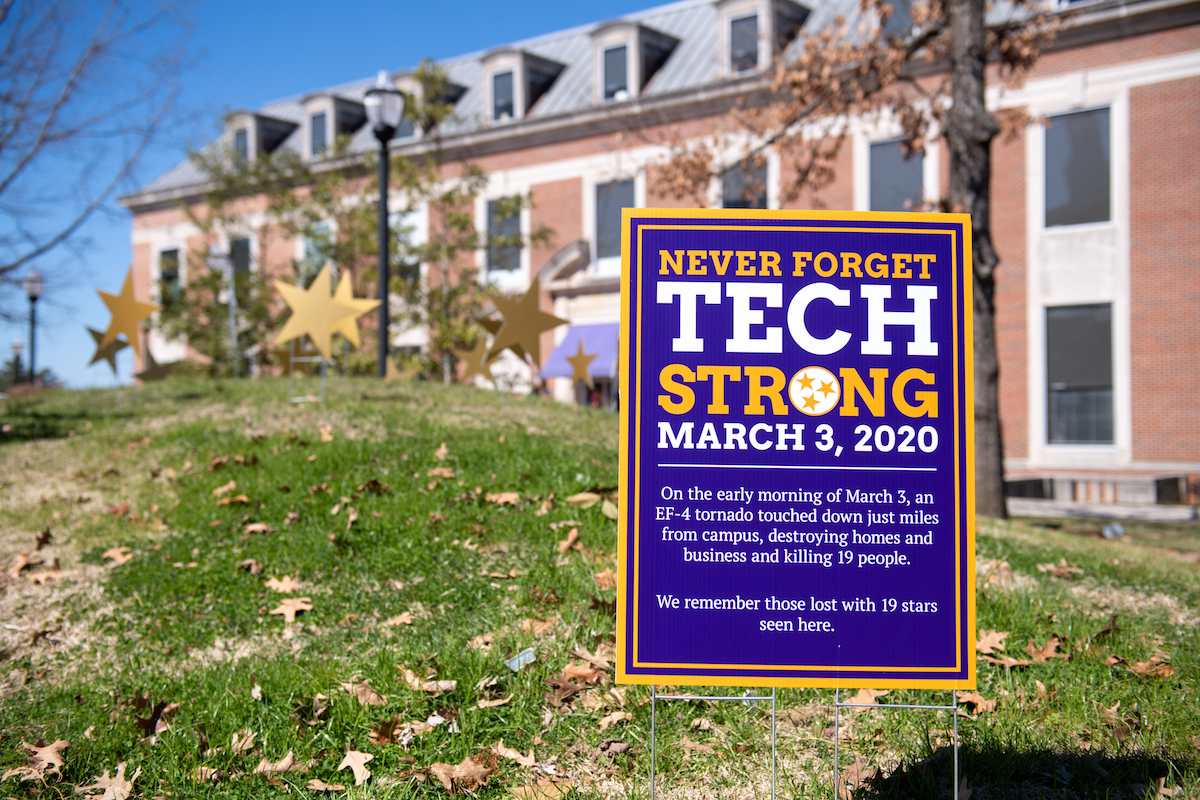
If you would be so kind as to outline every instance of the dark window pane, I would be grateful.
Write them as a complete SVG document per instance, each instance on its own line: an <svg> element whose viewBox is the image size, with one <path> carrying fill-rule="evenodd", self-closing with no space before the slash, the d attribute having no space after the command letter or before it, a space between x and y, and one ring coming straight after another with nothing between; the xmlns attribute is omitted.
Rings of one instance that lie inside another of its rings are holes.
<svg viewBox="0 0 1200 800"><path fill-rule="evenodd" d="M406 115L402 117L395 134L396 138L405 138L412 137L415 132L415 128L413 119Z"/></svg>
<svg viewBox="0 0 1200 800"><path fill-rule="evenodd" d="M767 177L766 161L746 172L739 163L726 171L722 179L723 197L723 207L738 209L765 209L767 205L766 181Z"/></svg>
<svg viewBox="0 0 1200 800"><path fill-rule="evenodd" d="M621 209L634 207L634 180L626 180L596 185L596 222L597 258L619 257L621 253Z"/></svg>
<svg viewBox="0 0 1200 800"><path fill-rule="evenodd" d="M525 101L525 113L529 112L537 102L552 86L558 75L558 71L553 72L531 69L527 70L527 89Z"/></svg>
<svg viewBox="0 0 1200 800"><path fill-rule="evenodd" d="M243 160L248 159L248 131L244 128L238 128L234 134L234 152L237 158Z"/></svg>
<svg viewBox="0 0 1200 800"><path fill-rule="evenodd" d="M1105 108L1050 117L1050 126L1045 130L1045 227L1108 221L1110 217L1110 144L1109 109Z"/></svg>
<svg viewBox="0 0 1200 800"><path fill-rule="evenodd" d="M327 147L327 137L326 114L322 112L311 115L310 120L311 144L311 156L319 156Z"/></svg>
<svg viewBox="0 0 1200 800"><path fill-rule="evenodd" d="M488 251L488 270L512 271L519 268L521 247L519 242L520 230L520 221L519 214L504 214L505 210L503 201L487 201L487 223L489 244Z"/></svg>
<svg viewBox="0 0 1200 800"><path fill-rule="evenodd" d="M603 96L605 100L613 100L619 91L626 94L619 99L625 99L628 95L627 72L627 50L625 46L612 48L604 51L604 92Z"/></svg>
<svg viewBox="0 0 1200 800"><path fill-rule="evenodd" d="M512 72L504 72L493 75L493 121L499 121L506 117L511 118L515 116L514 107L514 88Z"/></svg>
<svg viewBox="0 0 1200 800"><path fill-rule="evenodd" d="M870 211L910 211L919 209L922 201L923 175L923 156L916 152L906 159L898 141L871 144L869 169L870 185Z"/></svg>
<svg viewBox="0 0 1200 800"><path fill-rule="evenodd" d="M736 73L756 69L758 65L758 22L757 15L733 20L730 25L730 42L731 72Z"/></svg>
<svg viewBox="0 0 1200 800"><path fill-rule="evenodd" d="M160 256L160 280L165 284L174 284L179 282L179 266L180 262L178 249L162 250Z"/></svg>
<svg viewBox="0 0 1200 800"><path fill-rule="evenodd" d="M642 69L641 78L642 84L639 88L644 89L650 80L665 63L673 51L673 48L662 47L646 42L643 44L641 58Z"/></svg>
<svg viewBox="0 0 1200 800"><path fill-rule="evenodd" d="M1089 305L1046 308L1046 337L1048 404L1048 439L1050 443L1109 443L1113 442L1111 304Z"/></svg>
<svg viewBox="0 0 1200 800"><path fill-rule="evenodd" d="M232 240L230 248L230 256L235 273L244 273L249 272L251 259L250 240L247 238L239 238Z"/></svg>

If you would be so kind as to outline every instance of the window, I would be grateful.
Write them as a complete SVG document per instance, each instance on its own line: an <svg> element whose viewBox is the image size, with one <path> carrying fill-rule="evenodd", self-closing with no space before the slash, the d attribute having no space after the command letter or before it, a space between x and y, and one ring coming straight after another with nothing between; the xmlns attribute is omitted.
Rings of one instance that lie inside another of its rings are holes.
<svg viewBox="0 0 1200 800"><path fill-rule="evenodd" d="M1109 109L1104 108L1049 117L1049 126L1045 132L1045 227L1110 221L1110 140Z"/></svg>
<svg viewBox="0 0 1200 800"><path fill-rule="evenodd" d="M757 69L759 60L758 51L759 42L758 19L757 14L732 20L730 24L730 71L735 74Z"/></svg>
<svg viewBox="0 0 1200 800"><path fill-rule="evenodd" d="M612 100L621 101L629 98L627 71L627 47L623 45L604 50L604 100L608 101Z"/></svg>
<svg viewBox="0 0 1200 800"><path fill-rule="evenodd" d="M514 85L512 71L507 71L493 75L492 86L493 121L503 121L513 118L515 114Z"/></svg>
<svg viewBox="0 0 1200 800"><path fill-rule="evenodd" d="M181 292L180 279L180 254L178 249L162 250L159 255L159 278L160 300L164 305L168 305L178 298Z"/></svg>
<svg viewBox="0 0 1200 800"><path fill-rule="evenodd" d="M629 179L596 185L595 233L596 241L597 274L606 275L620 275L622 209L635 206L635 180Z"/></svg>
<svg viewBox="0 0 1200 800"><path fill-rule="evenodd" d="M238 160L243 161L248 160L248 130L245 128L239 128L234 133L234 141L233 148L235 156Z"/></svg>
<svg viewBox="0 0 1200 800"><path fill-rule="evenodd" d="M753 166L749 171L744 170L740 163L728 169L724 174L722 180L722 204L723 208L744 209L765 209L767 205L767 172L766 163L763 159L757 166Z"/></svg>
<svg viewBox="0 0 1200 800"><path fill-rule="evenodd" d="M298 266L298 276L302 284L307 286L325 264L331 260L333 246L331 231L328 225L324 223L315 224L304 240L304 255Z"/></svg>
<svg viewBox="0 0 1200 800"><path fill-rule="evenodd" d="M250 271L251 257L250 239L246 238L239 238L231 241L230 246L230 258L235 274L247 273Z"/></svg>
<svg viewBox="0 0 1200 800"><path fill-rule="evenodd" d="M1112 350L1111 304L1098 304L1046 308L1047 410L1048 442L1054 444L1111 444L1113 439Z"/></svg>
<svg viewBox="0 0 1200 800"><path fill-rule="evenodd" d="M327 139L326 112L319 112L311 115L310 120L311 156L316 157L322 154L326 149L328 144Z"/></svg>
<svg viewBox="0 0 1200 800"><path fill-rule="evenodd" d="M407 104L406 112L402 117L395 133L396 138L408 138L414 136L415 132L415 127L413 118L409 114L409 108L411 108L411 101Z"/></svg>
<svg viewBox="0 0 1200 800"><path fill-rule="evenodd" d="M923 186L923 156L918 152L908 156L904 153L899 140L871 144L869 164L870 196L870 211L910 211L919 209L922 202Z"/></svg>
<svg viewBox="0 0 1200 800"><path fill-rule="evenodd" d="M490 200L487 204L487 218L488 252L487 265L488 271L514 271L520 268L520 218L519 211L515 211L513 200Z"/></svg>

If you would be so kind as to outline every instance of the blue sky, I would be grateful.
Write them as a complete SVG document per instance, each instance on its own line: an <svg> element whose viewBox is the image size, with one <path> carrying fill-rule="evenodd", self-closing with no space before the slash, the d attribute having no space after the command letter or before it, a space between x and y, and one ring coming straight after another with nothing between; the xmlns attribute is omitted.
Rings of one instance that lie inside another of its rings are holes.
<svg viewBox="0 0 1200 800"><path fill-rule="evenodd" d="M187 120L166 133L144 161L128 191L162 173L185 156L188 145L201 145L217 133L223 112L233 108L256 108L268 101L374 75L380 69L396 70L416 65L423 57L446 58L582 24L598 22L662 3L651 0L593 0L587 3L535 0L506 3L445 0L436 3L362 0L334 4L304 0L211 0L191 4L190 68L183 77L180 104ZM49 367L70 386L112 386L116 380L105 362L87 367L94 346L84 327L104 328L110 316L94 289L117 293L131 259L129 214L113 201L109 210L92 218L84 233L90 243L76 255L59 254L36 266L52 278L38 307L37 367ZM28 345L28 323L0 324L0 358L9 359L12 339L19 338ZM119 381L129 383L133 356L127 349L119 355ZM22 301L6 310L23 314L28 306Z"/></svg>

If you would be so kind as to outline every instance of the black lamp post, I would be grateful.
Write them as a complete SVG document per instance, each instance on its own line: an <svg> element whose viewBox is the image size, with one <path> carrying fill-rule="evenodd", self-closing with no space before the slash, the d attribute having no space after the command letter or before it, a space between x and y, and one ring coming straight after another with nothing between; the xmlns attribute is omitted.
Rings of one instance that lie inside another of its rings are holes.
<svg viewBox="0 0 1200 800"><path fill-rule="evenodd" d="M367 117L380 144L378 173L379 193L378 229L379 323L378 377L383 378L387 375L389 304L389 218L388 205L389 151L388 144L399 126L404 111L404 95L391 84L386 71L380 71L375 86L366 91L364 102Z"/></svg>
<svg viewBox="0 0 1200 800"><path fill-rule="evenodd" d="M23 351L23 342L18 338L12 341L11 346L13 357L13 384L19 384L21 381L21 358Z"/></svg>
<svg viewBox="0 0 1200 800"><path fill-rule="evenodd" d="M30 300L30 351L29 380L31 384L35 382L36 377L35 360L35 351L36 303L43 291L43 279L35 269L30 269L23 282L23 288Z"/></svg>

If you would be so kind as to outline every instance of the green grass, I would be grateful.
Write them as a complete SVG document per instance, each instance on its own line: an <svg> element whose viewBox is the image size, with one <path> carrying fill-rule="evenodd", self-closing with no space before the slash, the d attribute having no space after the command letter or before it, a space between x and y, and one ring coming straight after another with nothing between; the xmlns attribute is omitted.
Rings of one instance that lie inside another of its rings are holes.
<svg viewBox="0 0 1200 800"><path fill-rule="evenodd" d="M61 779L0 784L5 795L60 797L124 760L128 774L141 767L134 796L241 797L319 796L305 787L311 778L354 786L351 774L336 768L349 749L371 753L372 780L347 792L352 797L445 797L430 765L458 763L498 742L537 755L536 769L502 758L478 796L490 797L555 774L570 777L582 797L647 797L650 712L647 688L629 687L621 705L608 677L556 708L546 696L578 647L595 653L612 641L614 591L599 589L593 575L615 565L616 529L599 508L569 508L566 495L617 484L616 419L610 413L459 387L331 380L324 405L291 406L285 381L167 382L124 394L118 409L113 392L63 392L7 404L0 442L0 552L7 565L48 525L63 576L36 587L22 575L4 586L0 673L0 771L26 763L22 742L69 740ZM979 627L1008 631L1007 654L1017 657L1056 634L1070 657L1010 669L979 662L979 692L997 708L961 718L962 772L981 797L1131 797L1165 777L1187 797L1200 793L1200 641L1199 526L1137 524L1124 542L1091 538L1086 522L1027 520L979 526ZM752 797L769 793L770 715L764 704L662 702L657 710L660 794L677 797ZM902 797L950 796L947 712L844 713L843 770L858 756L879 772L858 793ZM831 797L832 692L780 690L780 796ZM403 746L369 741L380 720L424 721L434 714L448 720ZM152 745L136 725L158 702L180 703ZM436 694L408 687L399 666L458 682L454 691ZM275 763L289 752L308 769L267 778L248 774L264 759ZM286 596L311 598L312 608L290 625L269 612ZM1172 665L1170 677L1141 677L1128 668L1157 653ZM880 702L946 703L947 693L893 691ZM365 680L387 700L363 707L341 684ZM298 578L301 589L283 596L262 585L269 576ZM568 530L550 523L577 521L580 549L557 552ZM1061 560L1084 571L1067 581L1037 568ZM245 501L218 506L212 491L232 481ZM538 660L515 674L503 662L530 646ZM102 555L112 546L129 547L134 558L119 567ZM249 729L257 736L249 752L233 752L233 736ZM494 492L520 492L516 506L489 502ZM600 720L615 710L634 716L600 731ZM631 745L620 755L600 752L611 738ZM529 618L553 623L542 635L521 626ZM197 782L197 767L218 770L222 780ZM480 709L479 700L512 695L508 705ZM470 646L473 636L495 635L487 650ZM250 558L264 566L259 575L238 566ZM407 611L413 624L383 625ZM1119 629L1100 635L1115 613ZM536 513L552 493L550 512ZM257 522L273 530L246 533ZM313 714L319 694L328 708Z"/></svg>

